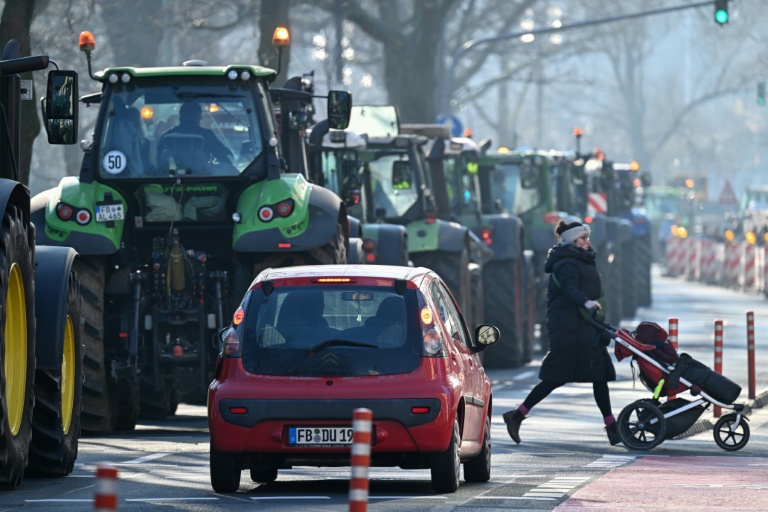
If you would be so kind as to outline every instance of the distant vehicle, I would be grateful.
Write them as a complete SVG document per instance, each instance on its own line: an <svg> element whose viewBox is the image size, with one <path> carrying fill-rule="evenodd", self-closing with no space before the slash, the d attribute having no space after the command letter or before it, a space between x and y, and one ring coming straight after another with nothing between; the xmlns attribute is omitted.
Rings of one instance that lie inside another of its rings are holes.
<svg viewBox="0 0 768 512"><path fill-rule="evenodd" d="M353 410L364 407L373 410L372 466L431 470L431 484L436 492L452 493L458 489L461 463L466 482L485 482L491 478L491 387L478 353L499 340L500 332L495 326L479 325L471 335L460 309L443 280L434 271L421 267L375 265L326 265L268 269L258 275L234 315L232 325L219 333L223 347L208 394L211 487L217 492L237 492L242 470L248 469L253 482L271 482L277 479L278 470L301 466L347 466L350 462Z"/></svg>

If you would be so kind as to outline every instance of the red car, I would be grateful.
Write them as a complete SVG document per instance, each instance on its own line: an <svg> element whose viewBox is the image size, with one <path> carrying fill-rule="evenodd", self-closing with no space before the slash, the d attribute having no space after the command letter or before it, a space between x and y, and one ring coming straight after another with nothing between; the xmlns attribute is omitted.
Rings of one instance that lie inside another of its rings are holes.
<svg viewBox="0 0 768 512"><path fill-rule="evenodd" d="M431 486L438 492L456 492L463 462L465 482L486 482L491 476L491 387L478 353L501 337L497 327L479 325L472 336L451 293L438 275L427 268L368 265L319 265L264 270L254 281L233 318L232 325L221 332L222 350L208 397L211 484L215 492L235 492L239 488L241 471L248 468L252 481L262 483L275 481L279 470L300 466L350 466L353 410L365 407L373 412L371 465L416 469L431 468Z"/></svg>

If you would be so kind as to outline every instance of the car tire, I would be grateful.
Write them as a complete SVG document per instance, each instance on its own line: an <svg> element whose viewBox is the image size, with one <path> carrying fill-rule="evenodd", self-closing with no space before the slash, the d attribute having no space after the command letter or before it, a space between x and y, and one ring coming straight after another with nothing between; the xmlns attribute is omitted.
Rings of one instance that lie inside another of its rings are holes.
<svg viewBox="0 0 768 512"><path fill-rule="evenodd" d="M464 463L464 480L467 482L486 482L490 480L491 470L491 419L489 414L486 418L482 448L479 454Z"/></svg>
<svg viewBox="0 0 768 512"><path fill-rule="evenodd" d="M446 451L432 455L431 460L431 483L434 490L440 493L454 493L458 488L459 484L461 464L460 459L460 445L461 441L458 417L454 419L453 429L450 442Z"/></svg>
<svg viewBox="0 0 768 512"><path fill-rule="evenodd" d="M236 492L239 488L241 470L234 455L218 452L211 444L210 451L210 474L212 489L217 493L231 493Z"/></svg>
<svg viewBox="0 0 768 512"><path fill-rule="evenodd" d="M278 476L278 472L277 468L271 468L267 469L250 469L250 477L253 482L260 483L270 483L275 481Z"/></svg>

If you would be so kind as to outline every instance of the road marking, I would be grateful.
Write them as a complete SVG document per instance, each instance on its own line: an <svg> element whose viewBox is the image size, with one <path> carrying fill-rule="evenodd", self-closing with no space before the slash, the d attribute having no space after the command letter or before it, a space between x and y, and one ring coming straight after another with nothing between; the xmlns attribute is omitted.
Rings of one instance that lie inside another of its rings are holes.
<svg viewBox="0 0 768 512"><path fill-rule="evenodd" d="M572 490L585 482L590 480L592 477L580 477L556 477L551 480L540 485L524 494L523 498L530 498L532 497L554 499L562 497Z"/></svg>
<svg viewBox="0 0 768 512"><path fill-rule="evenodd" d="M125 501L130 502L143 502L174 501L217 501L220 499L217 497L181 497L177 498L141 498L125 499Z"/></svg>
<svg viewBox="0 0 768 512"><path fill-rule="evenodd" d="M447 499L447 497L445 496L432 495L408 496L402 495L404 496L369 496L369 499L377 499L381 500L394 499Z"/></svg>
<svg viewBox="0 0 768 512"><path fill-rule="evenodd" d="M557 498L544 497L522 496L476 496L472 499L483 500L520 500L543 501L552 501Z"/></svg>
<svg viewBox="0 0 768 512"><path fill-rule="evenodd" d="M611 469L622 466L635 460L636 456L607 455L603 455L603 457L588 464L583 467L590 468Z"/></svg>
<svg viewBox="0 0 768 512"><path fill-rule="evenodd" d="M51 502L70 503L75 503L79 502L88 503L92 503L93 499L89 499L28 499L24 502L31 503Z"/></svg>
<svg viewBox="0 0 768 512"><path fill-rule="evenodd" d="M331 496L260 496L258 497L251 497L250 500L284 500L299 499L303 500L322 499L331 499Z"/></svg>
<svg viewBox="0 0 768 512"><path fill-rule="evenodd" d="M120 464L140 464L149 461L157 459L171 454L169 453L158 453L132 460L126 461Z"/></svg>

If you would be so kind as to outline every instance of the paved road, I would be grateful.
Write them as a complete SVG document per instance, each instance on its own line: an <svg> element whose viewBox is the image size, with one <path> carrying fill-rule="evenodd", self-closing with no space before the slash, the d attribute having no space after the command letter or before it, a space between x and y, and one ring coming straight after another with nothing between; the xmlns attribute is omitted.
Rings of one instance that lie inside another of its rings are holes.
<svg viewBox="0 0 768 512"><path fill-rule="evenodd" d="M407 471L396 468L372 468L369 511L465 512L515 510L569 511L586 510L768 510L764 496L768 488L768 407L756 408L751 415L752 440L739 452L724 452L715 443L709 426L714 418L707 412L696 425L697 434L678 440L667 440L649 452L608 445L597 408L592 401L590 385L570 385L559 390L535 408L521 429L522 445L516 445L508 438L500 413L520 402L537 381L538 359L525 367L488 373L494 381L493 454L492 480L485 484L462 483L457 494L443 495L431 491L428 470ZM82 439L76 468L71 476L61 479L27 479L17 491L0 493L0 512L21 509L32 512L93 510L94 470L102 461L116 464L120 472L120 510L141 511L179 510L207 512L257 509L282 512L347 510L349 468L298 468L281 472L277 483L256 486L244 471L239 493L223 495L213 493L209 484L208 443L204 408L182 405L173 419L140 424L135 432ZM653 320L665 325L670 315L680 318L680 349L711 366L713 358L713 321L719 317L725 321L724 374L746 387L745 311L754 309L757 319L758 393L768 387L768 306L763 298L660 277L654 283L654 307L640 311L637 318L622 325L632 328L640 320ZM615 414L632 401L651 396L633 377L629 362L616 363L619 378L611 387ZM745 389L741 399L748 402Z"/></svg>

